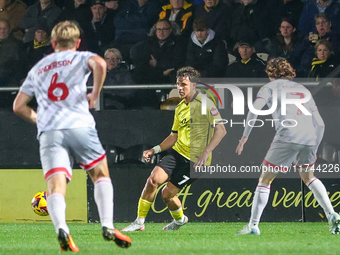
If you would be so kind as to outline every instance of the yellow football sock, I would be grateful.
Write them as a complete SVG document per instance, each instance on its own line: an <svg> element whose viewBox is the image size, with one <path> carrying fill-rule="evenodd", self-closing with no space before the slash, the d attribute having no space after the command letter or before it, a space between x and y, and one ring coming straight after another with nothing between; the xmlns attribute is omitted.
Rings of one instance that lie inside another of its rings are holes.
<svg viewBox="0 0 340 255"><path fill-rule="evenodd" d="M170 213L175 220L178 220L182 219L183 215L184 215L182 207L180 207L180 208L174 211L170 211Z"/></svg>
<svg viewBox="0 0 340 255"><path fill-rule="evenodd" d="M152 204L152 202L150 202L141 198L140 197L138 204L138 211L137 213L138 217L142 218L146 218L147 215L149 211Z"/></svg>

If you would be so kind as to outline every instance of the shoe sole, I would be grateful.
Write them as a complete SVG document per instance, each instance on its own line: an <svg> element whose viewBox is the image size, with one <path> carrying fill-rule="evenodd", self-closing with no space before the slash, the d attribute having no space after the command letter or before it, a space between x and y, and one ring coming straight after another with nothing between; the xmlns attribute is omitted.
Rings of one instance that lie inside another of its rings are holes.
<svg viewBox="0 0 340 255"><path fill-rule="evenodd" d="M66 233L62 235L67 235L67 239L65 237L58 235L58 240L62 251L66 251L70 250L74 252L79 252L79 249L75 244L71 235L68 235ZM62 231L64 231L63 229Z"/></svg>
<svg viewBox="0 0 340 255"><path fill-rule="evenodd" d="M118 230L115 230L115 235L114 233L115 239L114 241L117 245L118 246L122 248L129 248L131 245L131 239L127 236L123 234Z"/></svg>
<svg viewBox="0 0 340 255"><path fill-rule="evenodd" d="M108 232L108 231L103 234L104 239L107 241L113 241L117 244L116 245L122 248L129 248L131 245L131 239L127 236L121 233L119 230L115 229L114 228L114 233L112 233ZM106 234L107 233L109 234Z"/></svg>
<svg viewBox="0 0 340 255"><path fill-rule="evenodd" d="M69 235L69 243L68 245L70 250L74 252L79 252L79 249L75 244L71 235Z"/></svg>

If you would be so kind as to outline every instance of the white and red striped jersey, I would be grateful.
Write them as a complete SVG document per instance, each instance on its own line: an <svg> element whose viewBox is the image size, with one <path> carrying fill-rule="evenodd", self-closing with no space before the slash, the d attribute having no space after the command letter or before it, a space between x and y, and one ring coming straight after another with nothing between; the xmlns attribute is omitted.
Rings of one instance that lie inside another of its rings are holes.
<svg viewBox="0 0 340 255"><path fill-rule="evenodd" d="M272 114L275 124L276 134L273 141L277 141L288 142L307 145L316 145L316 141L317 137L313 121L312 115L306 115L294 104L287 104L286 109L286 115L281 115L281 93L283 88L289 89L298 88L307 92L308 90L302 85L293 81L282 79L278 79L267 84L260 89L257 95L257 99L262 98L265 100L269 109L273 106L273 90L277 90L277 105L276 109ZM310 114L318 110L313 98L311 97L309 101L303 105ZM306 97L306 93L289 92L285 95L287 99L300 99Z"/></svg>
<svg viewBox="0 0 340 255"><path fill-rule="evenodd" d="M87 93L86 82L91 72L88 66L88 61L90 57L96 55L91 52L65 51L56 52L47 56L41 60L30 70L26 79L19 90L31 97L35 96L38 104L37 117L38 137L41 132L50 130L71 129L83 127L95 127L95 122L93 117L89 110L89 105L87 99Z"/></svg>

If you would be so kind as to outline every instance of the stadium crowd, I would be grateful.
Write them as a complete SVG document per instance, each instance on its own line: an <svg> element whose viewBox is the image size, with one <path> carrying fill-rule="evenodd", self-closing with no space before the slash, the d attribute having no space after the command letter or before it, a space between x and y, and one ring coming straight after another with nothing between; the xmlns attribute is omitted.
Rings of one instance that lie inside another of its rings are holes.
<svg viewBox="0 0 340 255"><path fill-rule="evenodd" d="M286 57L297 71L298 77L308 77L310 81L316 81L326 76L339 65L340 43L340 1L336 0L169 0L101 0L0 0L0 87L19 87L25 78L29 69L42 58L53 51L50 42L50 31L56 23L63 20L75 20L81 29L82 42L78 50L95 52L104 57L109 66L106 85L143 84L174 84L176 70L185 65L191 65L202 73L202 78L241 77L265 77L266 58L261 58L259 52L270 57ZM124 109L139 108L144 106L159 107L158 102L152 99L157 97L152 90L145 91L139 95L136 91L114 90L105 92L106 105L110 109ZM133 103L127 102L130 97L134 98ZM92 85L90 76L88 85Z"/></svg>

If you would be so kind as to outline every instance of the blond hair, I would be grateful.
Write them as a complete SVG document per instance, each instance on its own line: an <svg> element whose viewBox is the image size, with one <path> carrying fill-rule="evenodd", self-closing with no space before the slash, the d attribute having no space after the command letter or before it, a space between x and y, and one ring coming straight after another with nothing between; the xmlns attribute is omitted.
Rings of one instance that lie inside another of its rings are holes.
<svg viewBox="0 0 340 255"><path fill-rule="evenodd" d="M284 78L292 80L292 79L296 77L296 73L294 68L291 65L285 58L281 57L276 57L278 58L273 58L268 61L265 71L267 74L269 78L279 79L280 78Z"/></svg>
<svg viewBox="0 0 340 255"><path fill-rule="evenodd" d="M320 41L319 39L315 45L315 53L317 54L318 47L321 45L324 45L330 52L332 54L334 53L333 50L332 44L326 39L320 39Z"/></svg>
<svg viewBox="0 0 340 255"><path fill-rule="evenodd" d="M116 54L115 55L120 61L124 60L122 59L122 55L121 53L118 49L114 48L110 48L106 50L104 54L104 57L108 57L106 56L110 53Z"/></svg>
<svg viewBox="0 0 340 255"><path fill-rule="evenodd" d="M55 42L58 47L71 49L75 46L80 36L80 31L78 25L73 21L61 21L63 22L59 22L57 25L56 24L52 30L51 36L51 40L55 41Z"/></svg>

